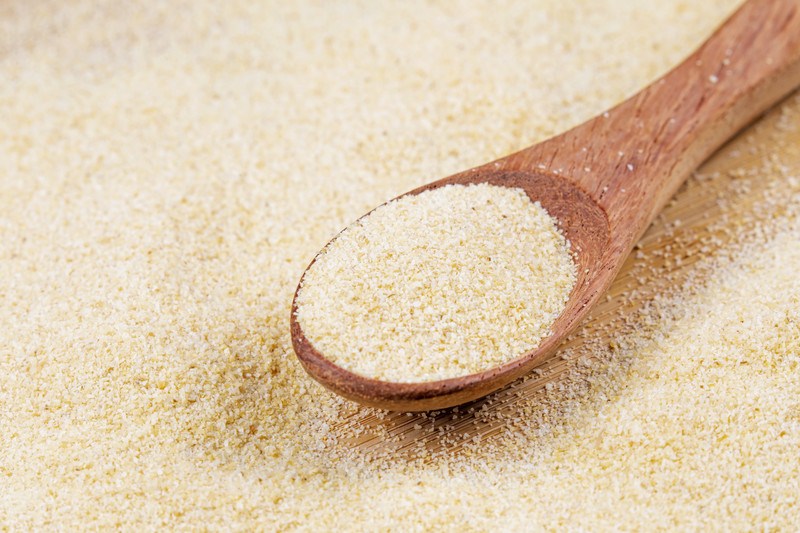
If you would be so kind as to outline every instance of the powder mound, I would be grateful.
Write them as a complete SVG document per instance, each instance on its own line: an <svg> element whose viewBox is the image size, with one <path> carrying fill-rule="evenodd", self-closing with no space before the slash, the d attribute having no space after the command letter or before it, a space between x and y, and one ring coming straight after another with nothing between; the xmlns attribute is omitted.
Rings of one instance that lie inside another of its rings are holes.
<svg viewBox="0 0 800 533"><path fill-rule="evenodd" d="M482 184L466 186L450 185L416 195L405 196L381 206L338 235L317 258L304 277L297 301L297 319L309 341L330 360L354 373L387 381L402 382L432 381L470 374L510 361L539 344L565 306L576 280L576 267L572 259L569 243L559 230L555 221L538 202L533 203L523 190Z"/></svg>

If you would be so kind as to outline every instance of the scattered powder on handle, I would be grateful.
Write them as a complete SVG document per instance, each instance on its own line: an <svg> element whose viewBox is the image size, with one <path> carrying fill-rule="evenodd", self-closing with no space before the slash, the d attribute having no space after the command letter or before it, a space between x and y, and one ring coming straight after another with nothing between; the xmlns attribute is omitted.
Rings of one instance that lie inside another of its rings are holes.
<svg viewBox="0 0 800 533"><path fill-rule="evenodd" d="M368 377L397 382L429 381L467 375L505 363L536 347L564 307L577 278L568 242L544 208L531 200L523 190L484 184L450 185L415 195L407 195L381 206L342 232L323 250L304 276L298 298L297 319L309 341L326 357L346 369Z"/></svg>

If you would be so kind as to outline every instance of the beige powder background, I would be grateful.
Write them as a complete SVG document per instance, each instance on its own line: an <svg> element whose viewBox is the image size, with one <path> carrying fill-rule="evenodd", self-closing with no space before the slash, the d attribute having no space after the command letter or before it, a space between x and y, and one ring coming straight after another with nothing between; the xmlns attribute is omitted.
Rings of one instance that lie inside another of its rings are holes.
<svg viewBox="0 0 800 533"><path fill-rule="evenodd" d="M796 97L766 123L763 136L742 142L693 180L644 242L638 258L586 329L556 361L494 398L439 415L392 415L366 410L334 397L305 376L292 354L287 326L291 297L301 273L315 252L349 221L405 190L507 153L579 123L642 87L689 52L736 6L734 1L426 2L26 2L0 2L0 493L0 529L121 527L127 529L185 528L487 530L494 527L611 529L791 526L798 521L800 421L797 198L800 157L789 160L800 107ZM687 275L698 280L672 303L666 297ZM676 268L721 246L725 252L687 269ZM713 231L705 232L702 211L715 214ZM730 240L755 242L752 249L724 247Z"/></svg>

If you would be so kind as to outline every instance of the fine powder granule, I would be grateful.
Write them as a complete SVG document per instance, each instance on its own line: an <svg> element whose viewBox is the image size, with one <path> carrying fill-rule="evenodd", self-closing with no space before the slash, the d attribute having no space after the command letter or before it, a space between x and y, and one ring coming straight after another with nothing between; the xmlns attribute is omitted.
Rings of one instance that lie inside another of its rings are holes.
<svg viewBox="0 0 800 533"><path fill-rule="evenodd" d="M572 366L566 379L546 383L534 394L519 384L482 402L434 414L394 415L359 407L330 393L307 376L292 352L288 326L292 294L309 260L344 226L371 208L429 180L482 164L568 128L610 107L682 59L736 6L731 0L640 2L621 0L507 2L343 2L12 0L0 4L0 401L0 530L410 530L794 530L800 521L800 286L800 230L797 225L800 164L782 160L777 128L760 147L740 146L744 158L757 147L774 163L761 173L718 178L749 195L768 181L781 184L773 198L783 216L762 222L753 245L731 247L729 261L710 257L710 277L665 301L648 301L644 316L628 315L631 331L585 332L576 348L559 353ZM800 100L787 101L786 129L800 124ZM738 238L740 214L732 209L721 224ZM635 284L615 298L638 300ZM688 192L708 195L699 177ZM684 245L671 240L673 263Z"/></svg>
<svg viewBox="0 0 800 533"><path fill-rule="evenodd" d="M569 244L557 227L557 223L538 202L533 203L523 190L484 184L450 185L414 195L407 195L378 208L342 232L322 251L305 275L298 295L297 319L307 338L324 356L340 366L363 376L397 382L418 382L450 378L477 372L505 363L536 347L565 306L576 279L576 267L572 260Z"/></svg>

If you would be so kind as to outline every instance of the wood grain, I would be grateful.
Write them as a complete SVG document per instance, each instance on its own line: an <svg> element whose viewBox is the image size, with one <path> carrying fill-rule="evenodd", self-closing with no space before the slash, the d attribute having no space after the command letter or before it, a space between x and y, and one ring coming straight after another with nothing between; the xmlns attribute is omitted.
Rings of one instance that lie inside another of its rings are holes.
<svg viewBox="0 0 800 533"><path fill-rule="evenodd" d="M394 410L417 411L450 407L484 396L523 376L554 353L566 336L582 322L615 278L636 241L693 170L731 136L800 84L800 0L750 0L716 31L695 53L659 80L611 110L563 134L499 160L426 185L407 194L413 194L454 183L484 183L523 188L532 200L540 202L557 220L576 251L579 276L566 308L552 326L552 333L535 350L487 371L451 379L422 383L390 383L367 378L338 367L314 348L296 321L296 296L292 307L291 332L295 352L308 373L331 390L364 404Z"/></svg>

